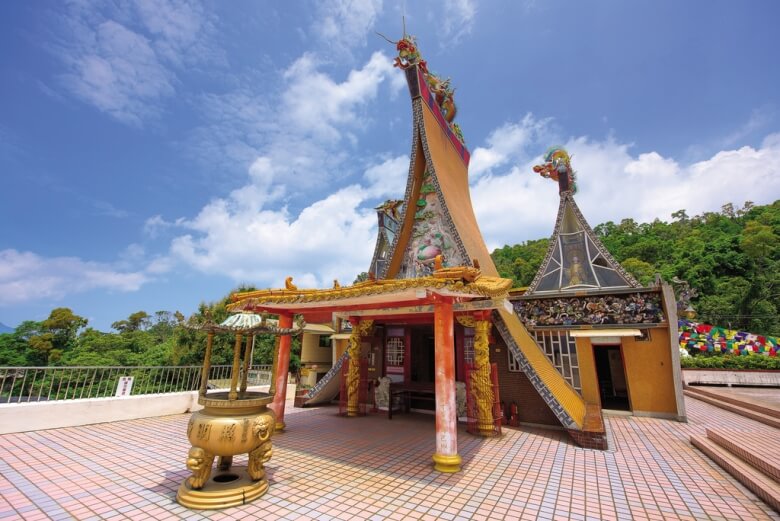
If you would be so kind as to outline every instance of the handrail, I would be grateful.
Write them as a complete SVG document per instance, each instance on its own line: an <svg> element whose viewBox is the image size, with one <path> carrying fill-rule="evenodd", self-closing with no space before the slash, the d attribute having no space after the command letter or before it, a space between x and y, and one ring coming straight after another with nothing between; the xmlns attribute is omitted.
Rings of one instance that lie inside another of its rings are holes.
<svg viewBox="0 0 780 521"><path fill-rule="evenodd" d="M120 394L120 377L133 377L124 395L156 394L199 390L202 366L185 366L32 366L0 367L0 403L18 403L112 397ZM210 388L228 388L230 383L231 365L211 366L208 379ZM248 370L248 385L268 385L271 380L271 365L255 365Z"/></svg>

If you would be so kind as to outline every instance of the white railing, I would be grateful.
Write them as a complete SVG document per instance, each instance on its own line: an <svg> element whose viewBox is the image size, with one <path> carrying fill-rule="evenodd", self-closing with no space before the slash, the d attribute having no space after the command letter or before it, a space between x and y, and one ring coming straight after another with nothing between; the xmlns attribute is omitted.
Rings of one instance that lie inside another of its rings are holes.
<svg viewBox="0 0 780 521"><path fill-rule="evenodd" d="M156 394L199 390L202 366L109 366L97 367L75 366L73 367L0 367L0 403L18 403L110 397L116 396L121 377L133 377L129 395ZM210 367L209 380L209 388L227 388L230 384L231 365L219 365ZM252 386L271 384L271 365L257 365L250 368L248 376L248 384Z"/></svg>

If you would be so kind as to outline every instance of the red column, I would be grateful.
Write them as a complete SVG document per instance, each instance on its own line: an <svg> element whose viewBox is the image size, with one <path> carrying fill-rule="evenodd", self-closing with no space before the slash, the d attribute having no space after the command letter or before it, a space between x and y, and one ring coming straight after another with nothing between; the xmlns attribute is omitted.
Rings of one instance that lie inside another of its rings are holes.
<svg viewBox="0 0 780 521"><path fill-rule="evenodd" d="M454 337L453 308L451 299L440 298L436 302L434 308L435 360L436 437L436 451L432 458L434 462L435 469L441 472L452 473L460 471L461 459L457 450L457 409L455 387L455 360Z"/></svg>
<svg viewBox="0 0 780 521"><path fill-rule="evenodd" d="M275 430L278 431L284 430L285 426L284 419L284 412L288 379L291 344L291 335L282 335L280 338L275 378L274 377L275 389L275 393L273 401L269 406L274 412L276 416ZM292 315L288 314L280 314L278 322L279 328L292 328Z"/></svg>

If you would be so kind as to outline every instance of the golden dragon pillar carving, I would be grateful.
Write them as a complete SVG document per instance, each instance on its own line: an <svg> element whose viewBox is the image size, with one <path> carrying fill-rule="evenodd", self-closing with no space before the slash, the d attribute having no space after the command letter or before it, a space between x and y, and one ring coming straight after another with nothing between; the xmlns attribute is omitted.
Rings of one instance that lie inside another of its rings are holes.
<svg viewBox="0 0 780 521"><path fill-rule="evenodd" d="M348 346L349 363L346 386L347 390L347 416L357 416L359 412L360 361L361 347L361 337L369 334L373 326L373 320L364 320L354 323Z"/></svg>
<svg viewBox="0 0 780 521"><path fill-rule="evenodd" d="M479 320L469 316L460 316L456 318L462 326L474 328L475 332L474 341L474 367L470 375L471 380L470 385L471 400L475 404L477 419L477 430L481 435L490 436L494 434L494 422L493 413L494 395L491 377L491 367L489 357L489 338L490 322L486 320Z"/></svg>

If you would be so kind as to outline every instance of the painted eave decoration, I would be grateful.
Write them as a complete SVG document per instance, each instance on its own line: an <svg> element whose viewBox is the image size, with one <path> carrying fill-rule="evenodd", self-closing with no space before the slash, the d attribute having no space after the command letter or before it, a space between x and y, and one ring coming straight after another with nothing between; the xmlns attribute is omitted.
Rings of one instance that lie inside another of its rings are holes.
<svg viewBox="0 0 780 521"><path fill-rule="evenodd" d="M322 303L351 300L366 297L399 294L412 290L429 290L442 293L474 298L493 298L507 295L512 283L511 279L481 275L478 269L469 267L441 268L429 276L409 279L390 279L368 280L349 286L324 289L301 289L294 288L260 290L233 294L228 309L232 311L251 309L256 306L293 304Z"/></svg>

